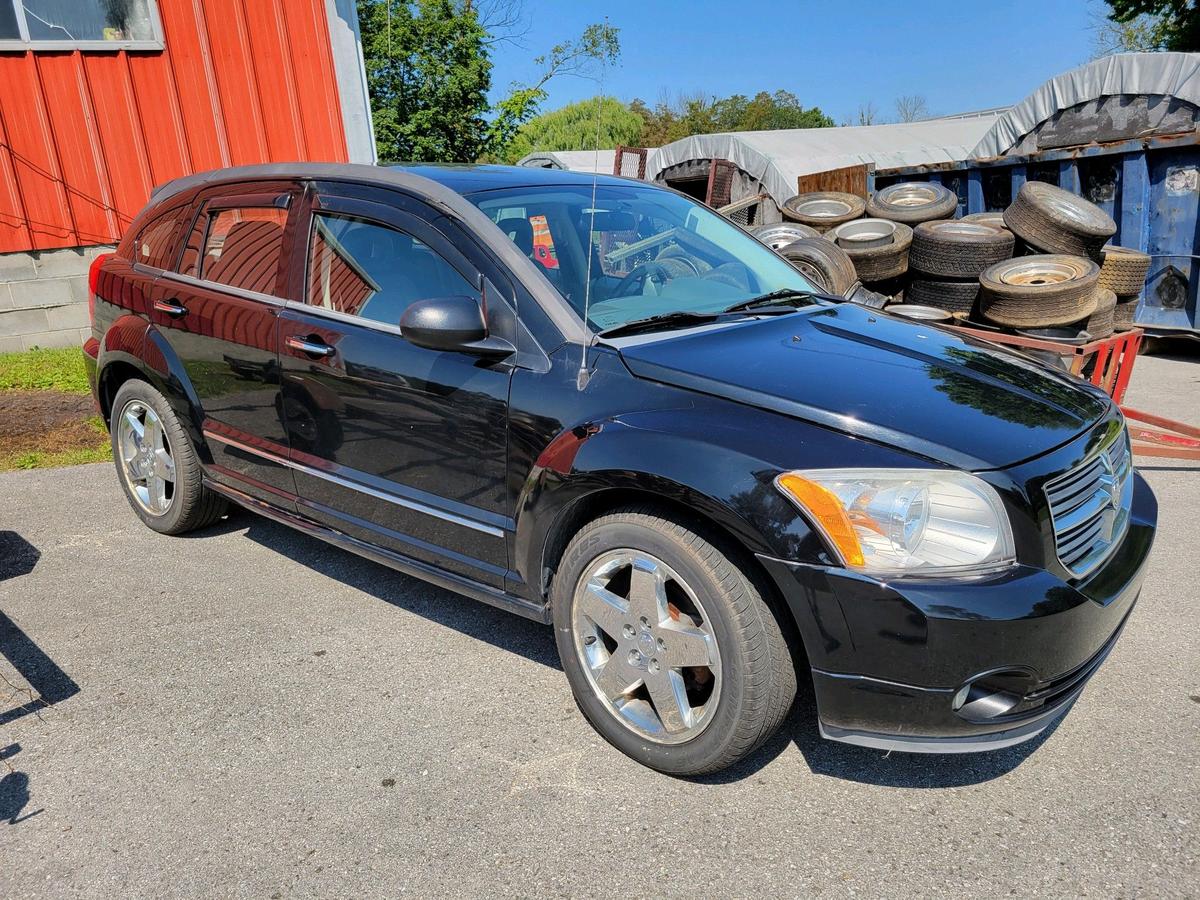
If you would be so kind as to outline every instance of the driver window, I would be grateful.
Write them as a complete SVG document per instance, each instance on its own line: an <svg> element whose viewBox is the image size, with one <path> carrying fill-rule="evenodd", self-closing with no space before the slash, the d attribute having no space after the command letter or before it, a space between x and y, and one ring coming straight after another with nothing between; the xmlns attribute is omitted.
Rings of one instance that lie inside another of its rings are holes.
<svg viewBox="0 0 1200 900"><path fill-rule="evenodd" d="M307 300L310 305L397 326L405 309L416 300L453 295L479 297L479 291L452 266L425 243L398 229L355 217L316 213L313 218L309 255Z"/></svg>

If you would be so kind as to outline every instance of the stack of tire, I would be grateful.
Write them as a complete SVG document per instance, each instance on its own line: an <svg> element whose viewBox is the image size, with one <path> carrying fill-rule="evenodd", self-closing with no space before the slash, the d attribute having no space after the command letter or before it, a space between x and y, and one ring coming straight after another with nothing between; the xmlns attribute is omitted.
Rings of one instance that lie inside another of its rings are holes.
<svg viewBox="0 0 1200 900"><path fill-rule="evenodd" d="M1005 224L1023 244L1023 255L990 266L980 274L980 312L989 322L1017 329L1063 328L1085 332L1092 339L1106 337L1114 332L1119 290L1130 320L1149 267L1150 257L1128 249L1104 246L1117 230L1114 220L1099 207L1070 192L1049 184L1027 181L1003 215Z"/></svg>
<svg viewBox="0 0 1200 900"><path fill-rule="evenodd" d="M954 220L959 198L951 191L937 183L911 182L882 187L868 202L852 194L829 192L798 194L781 208L787 222L751 229L758 237L798 267L820 289L876 308L892 302L935 308L960 319L971 318L1012 329L1065 328L1099 339L1130 323L1151 262L1146 254L1105 243L1116 233L1116 223L1102 209L1076 195L1052 185L1028 181L1005 212L978 213Z"/></svg>

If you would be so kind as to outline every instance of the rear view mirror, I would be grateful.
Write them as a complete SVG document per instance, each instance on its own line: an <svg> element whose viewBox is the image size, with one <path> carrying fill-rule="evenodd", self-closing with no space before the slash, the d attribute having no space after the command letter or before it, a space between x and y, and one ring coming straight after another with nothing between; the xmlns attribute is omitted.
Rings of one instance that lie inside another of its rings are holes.
<svg viewBox="0 0 1200 900"><path fill-rule="evenodd" d="M490 337L482 308L475 297L455 295L418 300L409 305L401 317L400 326L402 336L414 345L428 349L495 357L507 356L515 352L515 348L503 339Z"/></svg>

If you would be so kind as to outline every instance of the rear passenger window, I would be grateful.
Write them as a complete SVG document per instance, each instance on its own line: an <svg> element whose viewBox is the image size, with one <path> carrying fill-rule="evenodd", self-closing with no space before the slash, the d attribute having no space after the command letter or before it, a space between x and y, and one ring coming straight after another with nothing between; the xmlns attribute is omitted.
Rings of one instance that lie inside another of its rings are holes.
<svg viewBox="0 0 1200 900"><path fill-rule="evenodd" d="M178 207L163 214L146 225L139 233L134 250L134 261L145 266L162 269L170 266L177 248L179 234L183 227L183 217L188 207Z"/></svg>
<svg viewBox="0 0 1200 900"><path fill-rule="evenodd" d="M276 294L277 282L287 210L278 208L242 208L221 210L210 215L199 277L205 280L266 294Z"/></svg>
<svg viewBox="0 0 1200 900"><path fill-rule="evenodd" d="M315 214L309 257L308 301L310 305L397 326L404 311L413 301L439 296L464 295L479 298L478 290L443 258L421 241L402 231L358 218L323 214Z"/></svg>
<svg viewBox="0 0 1200 900"><path fill-rule="evenodd" d="M277 284L287 210L273 207L244 207L213 211L200 216L188 237L180 262L179 270L182 274L245 290L274 295L278 293Z"/></svg>

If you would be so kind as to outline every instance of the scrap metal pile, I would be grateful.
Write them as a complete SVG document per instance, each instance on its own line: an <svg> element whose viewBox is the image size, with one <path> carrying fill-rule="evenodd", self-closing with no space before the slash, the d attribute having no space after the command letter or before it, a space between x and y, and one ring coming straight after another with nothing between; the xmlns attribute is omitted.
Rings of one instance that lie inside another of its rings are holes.
<svg viewBox="0 0 1200 900"><path fill-rule="evenodd" d="M883 187L867 200L852 194L832 192L798 194L783 205L784 223L754 227L749 230L804 272L821 289L867 305L916 318L1024 334L1080 344L1132 327L1133 314L1150 266L1150 257L1135 250L1105 244L1117 232L1116 222L1099 207L1059 187L1039 182L1025 182L1012 204L1002 212L979 213L956 219L958 196L938 183L910 182Z"/></svg>

